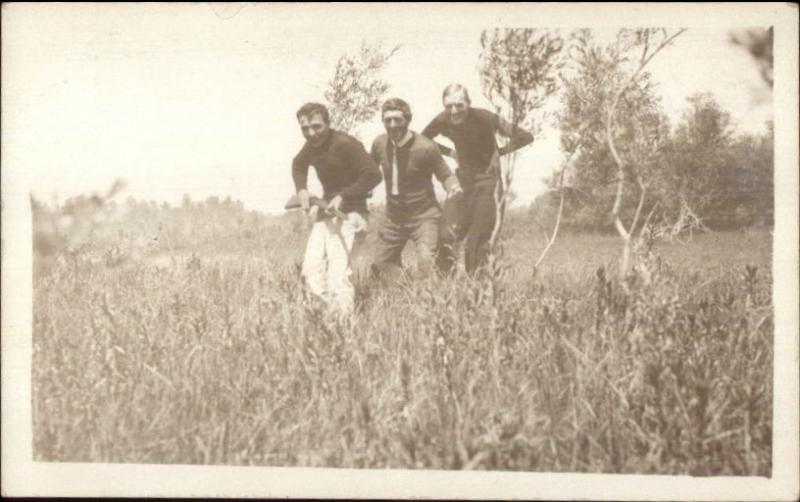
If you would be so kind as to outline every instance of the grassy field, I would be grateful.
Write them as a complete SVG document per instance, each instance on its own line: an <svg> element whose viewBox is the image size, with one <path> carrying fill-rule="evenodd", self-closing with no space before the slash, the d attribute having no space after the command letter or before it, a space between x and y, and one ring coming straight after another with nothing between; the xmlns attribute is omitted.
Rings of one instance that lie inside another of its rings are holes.
<svg viewBox="0 0 800 502"><path fill-rule="evenodd" d="M33 418L35 460L384 468L468 469L769 476L771 472L773 323L771 284L771 237L767 229L695 235L687 244L659 242L638 255L636 276L620 281L615 272L620 246L616 236L563 233L536 274L532 268L544 242L519 213L509 218L501 255L481 280L398 277L381 285L358 279L359 314L350 322L336 323L304 299L297 271L306 235L301 220L289 217L273 222L244 218L234 221L187 213L176 223L170 213L152 210L157 217L117 221L110 240L82 258L37 258L34 273ZM145 251L131 252L120 243L148 241Z"/></svg>

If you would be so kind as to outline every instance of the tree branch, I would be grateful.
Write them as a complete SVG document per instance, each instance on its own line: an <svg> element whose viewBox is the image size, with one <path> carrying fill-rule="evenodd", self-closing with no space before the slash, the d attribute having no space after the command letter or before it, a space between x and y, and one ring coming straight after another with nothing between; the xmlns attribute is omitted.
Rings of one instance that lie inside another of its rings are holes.
<svg viewBox="0 0 800 502"><path fill-rule="evenodd" d="M555 241L559 229L563 211L564 199L563 180L570 161L579 147L570 153L568 157L566 158L560 174L559 184L560 198L559 206L552 234L543 250L534 265L534 269L538 268L542 262Z"/></svg>
<svg viewBox="0 0 800 502"><path fill-rule="evenodd" d="M647 189L647 186L641 181L641 177L637 176L638 184L640 188L640 196L636 211L632 222L630 228L631 235L635 230L636 225L638 221L644 201Z"/></svg>

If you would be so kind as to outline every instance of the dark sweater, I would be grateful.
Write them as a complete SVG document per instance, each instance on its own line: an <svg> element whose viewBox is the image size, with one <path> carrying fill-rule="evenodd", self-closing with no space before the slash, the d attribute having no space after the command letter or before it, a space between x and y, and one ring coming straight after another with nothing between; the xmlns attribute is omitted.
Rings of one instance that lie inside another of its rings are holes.
<svg viewBox="0 0 800 502"><path fill-rule="evenodd" d="M371 151L372 158L382 168L386 192L387 216L392 219L408 218L419 214L437 204L431 176L436 177L449 191L457 181L442 157L435 143L425 137L412 132L412 138L401 147L396 148L386 134L378 136L373 143ZM397 155L398 179L398 195L391 194L392 178L392 164L394 155Z"/></svg>
<svg viewBox="0 0 800 502"><path fill-rule="evenodd" d="M315 148L307 142L295 157L292 164L292 173L296 190L307 189L308 166L313 166L323 187L325 201L329 201L340 194L342 198L341 212L355 212L367 213L366 200L369 192L381 182L380 171L360 142L356 139L340 131L330 130L330 135L323 144Z"/></svg>
<svg viewBox="0 0 800 502"><path fill-rule="evenodd" d="M458 174L464 188L468 188L476 176L487 175L493 156L496 151L500 156L514 151L533 142L533 136L528 132L512 125L494 113L484 109L476 108L469 108L465 120L461 124L455 125L451 123L447 112L440 112L421 133L425 136L432 139L439 135L445 136L453 142L459 165ZM498 149L495 136L497 132L511 139L506 147ZM445 153L449 152L448 148L440 145L440 149Z"/></svg>

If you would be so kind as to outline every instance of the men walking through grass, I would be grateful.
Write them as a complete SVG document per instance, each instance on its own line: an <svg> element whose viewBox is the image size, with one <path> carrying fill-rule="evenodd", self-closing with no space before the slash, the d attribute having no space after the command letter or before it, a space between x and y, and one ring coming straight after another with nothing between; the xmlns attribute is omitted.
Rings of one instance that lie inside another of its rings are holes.
<svg viewBox="0 0 800 502"><path fill-rule="evenodd" d="M313 165L323 188L323 198L327 207L321 215L314 211L311 216L315 219L306 247L302 268L302 275L310 292L324 300L329 307L338 314L350 314L354 307L354 288L350 278L352 272L350 260L357 235L365 230L367 213L366 200L368 192L381 182L381 173L360 142L348 134L330 128L329 112L323 104L307 103L298 110L297 118L306 142L294 159L292 166L292 174L300 204L307 212L310 208L310 197L307 187L308 168Z"/></svg>
<svg viewBox="0 0 800 502"><path fill-rule="evenodd" d="M459 84L452 84L443 91L443 103L445 110L435 117L421 133L431 139L441 135L453 141L455 151L439 143L441 152L456 159L459 166L455 171L464 192L448 200L445 205L437 259L437 265L442 272L450 272L456 261L454 246L465 237L465 266L467 273L472 274L486 262L490 238L495 224L496 212L495 192L500 166L499 157L512 152L533 142L532 134L509 123L494 113L484 109L473 108L466 88ZM498 133L509 138L508 145L498 149L495 135Z"/></svg>
<svg viewBox="0 0 800 502"><path fill-rule="evenodd" d="M391 268L402 266L401 256L407 241L413 241L417 250L419 270L425 273L431 270L437 248L440 220L442 211L436 199L432 179L434 175L451 196L461 192L458 180L444 161L435 144L427 138L409 129L412 113L409 104L400 98L391 98L382 105L382 119L386 132L375 139L371 151L372 159L382 168L386 194L386 217L378 231L378 237L374 256L373 271L379 274Z"/></svg>

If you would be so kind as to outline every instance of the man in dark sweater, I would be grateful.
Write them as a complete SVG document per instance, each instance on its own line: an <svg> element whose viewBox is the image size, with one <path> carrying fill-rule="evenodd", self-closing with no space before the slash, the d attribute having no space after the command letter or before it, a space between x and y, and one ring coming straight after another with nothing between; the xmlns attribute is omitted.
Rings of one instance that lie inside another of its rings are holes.
<svg viewBox="0 0 800 502"><path fill-rule="evenodd" d="M533 142L532 134L510 124L496 114L487 110L471 107L467 89L457 83L447 87L443 93L444 111L437 115L423 131L423 135L431 139L441 135L453 141L455 151L439 143L439 148L444 154L455 158L459 165L456 172L464 193L448 200L445 205L437 261L438 269L448 273L456 262L454 248L457 242L465 238L465 267L468 274L473 274L477 268L485 263L489 252L488 243L495 225L496 211L495 192L500 168L499 157L523 147ZM502 148L498 148L495 135L499 133L509 138L508 144Z"/></svg>
<svg viewBox="0 0 800 502"><path fill-rule="evenodd" d="M415 242L421 271L426 271L432 265L437 248L441 209L436 199L431 177L436 176L450 196L461 191L458 180L448 167L435 144L427 138L408 129L412 116L410 106L403 99L391 98L382 105L382 118L386 132L375 139L371 151L372 158L382 168L386 191L386 217L378 232L373 268L373 272L380 273L393 266L401 266L402 251L409 240Z"/></svg>
<svg viewBox="0 0 800 502"><path fill-rule="evenodd" d="M324 300L338 314L347 314L353 311L354 288L350 280L351 268L350 258L357 235L366 229L366 199L369 191L381 182L381 173L361 143L356 139L342 132L329 128L329 112L325 106L317 103L307 103L298 110L297 118L306 142L293 161L292 174L299 199L304 210L309 210L310 203L307 188L308 168L313 165L323 188L323 198L327 204L327 210L313 225L306 248L302 268L303 276L310 291Z"/></svg>

